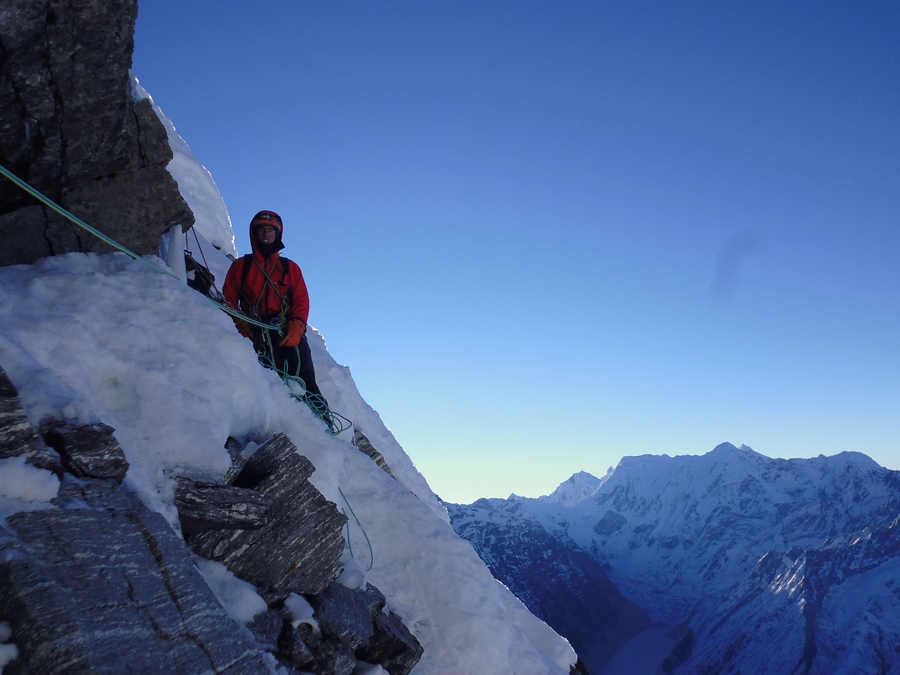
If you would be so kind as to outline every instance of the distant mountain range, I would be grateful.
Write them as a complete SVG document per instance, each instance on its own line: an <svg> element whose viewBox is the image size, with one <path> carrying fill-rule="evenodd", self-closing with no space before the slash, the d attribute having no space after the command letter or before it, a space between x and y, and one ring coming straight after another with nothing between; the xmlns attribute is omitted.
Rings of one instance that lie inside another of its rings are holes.
<svg viewBox="0 0 900 675"><path fill-rule="evenodd" d="M900 673L900 472L885 469L860 452L810 459L770 459L749 449L724 443L703 456L629 456L601 479L581 471L560 485L550 496L538 498L481 499L470 505L448 505L454 529L474 546L496 577L516 593L530 609L571 641L591 673L599 673L617 648L655 622L671 627L675 648L664 665L669 673Z"/></svg>

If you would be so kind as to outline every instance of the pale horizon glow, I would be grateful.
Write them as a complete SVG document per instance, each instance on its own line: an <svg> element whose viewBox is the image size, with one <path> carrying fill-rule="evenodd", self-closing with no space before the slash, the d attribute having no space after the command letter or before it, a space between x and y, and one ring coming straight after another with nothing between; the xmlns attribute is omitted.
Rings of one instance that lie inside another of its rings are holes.
<svg viewBox="0 0 900 675"><path fill-rule="evenodd" d="M238 252L248 251L247 222L258 209L275 209L285 218L287 254L302 266L313 300L310 320L440 497L463 504L482 497L543 496L578 470L602 476L626 454L704 454L725 440L772 457L804 457L858 450L891 469L900 469L900 226L900 77L900 6L757 2L749 6L522 2L244 2L191 3L159 0L139 5L133 72L214 177L233 220Z"/></svg>

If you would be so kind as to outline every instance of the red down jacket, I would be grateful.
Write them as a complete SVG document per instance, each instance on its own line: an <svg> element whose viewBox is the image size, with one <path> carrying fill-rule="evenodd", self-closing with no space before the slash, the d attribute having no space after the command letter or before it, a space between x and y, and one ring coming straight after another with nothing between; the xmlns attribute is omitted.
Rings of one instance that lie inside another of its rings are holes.
<svg viewBox="0 0 900 675"><path fill-rule="evenodd" d="M260 224L254 220L250 226L250 240L253 253L250 259L243 257L236 260L230 267L226 276L223 292L226 302L246 315L267 320L278 315L285 309L285 320L299 319L307 325L309 310L309 294L300 267L293 261L280 257L276 249L267 259L260 250L254 230ZM265 224L276 226L278 248L283 248L282 239L283 226L279 217ZM246 272L244 266L250 265Z"/></svg>

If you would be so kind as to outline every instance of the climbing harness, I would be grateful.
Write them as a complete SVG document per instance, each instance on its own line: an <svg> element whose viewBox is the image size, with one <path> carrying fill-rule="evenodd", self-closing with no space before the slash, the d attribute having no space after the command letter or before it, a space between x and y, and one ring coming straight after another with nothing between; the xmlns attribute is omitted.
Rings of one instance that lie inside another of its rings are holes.
<svg viewBox="0 0 900 675"><path fill-rule="evenodd" d="M0 173L20 188L57 213L112 247L166 275L182 281L170 271L138 255L85 222L52 200L0 164ZM323 397L309 393L301 394L294 389L298 386L305 392L306 387L301 378L286 372L284 368L278 368L271 357L266 361L260 358L261 363L275 371L289 388L291 397L306 404L316 416L323 420L328 426L328 433L336 436L352 426L350 420L330 410ZM259 327L268 341L268 355L273 354L269 332L274 329L281 336L281 326L274 326L262 322L256 317L251 317L204 293L204 297L221 310L233 317ZM201 249L201 255L206 263Z"/></svg>
<svg viewBox="0 0 900 675"><path fill-rule="evenodd" d="M246 305L250 308L249 312L258 319L259 315L259 306L263 299L266 287L270 285L281 301L279 317L282 326L286 324L287 318L287 313L290 303L290 289L284 295L279 291L277 286L270 276L275 269L276 264L280 263L283 279L287 274L288 266L291 261L287 257L279 256L273 261L271 268L267 271L251 253L243 256L240 284L241 297ZM265 280L262 288L255 303L251 303L245 292L246 282L251 265L255 265L261 272Z"/></svg>
<svg viewBox="0 0 900 675"><path fill-rule="evenodd" d="M372 545L367 533L352 508L346 496L340 487L338 487L339 492L364 536L368 546L370 555L370 560L369 565L365 571L368 572L373 568L374 562L374 553ZM355 558L350 537L349 518L346 525L347 529L347 541L348 547L351 557ZM346 517L346 513L342 508L342 512Z"/></svg>

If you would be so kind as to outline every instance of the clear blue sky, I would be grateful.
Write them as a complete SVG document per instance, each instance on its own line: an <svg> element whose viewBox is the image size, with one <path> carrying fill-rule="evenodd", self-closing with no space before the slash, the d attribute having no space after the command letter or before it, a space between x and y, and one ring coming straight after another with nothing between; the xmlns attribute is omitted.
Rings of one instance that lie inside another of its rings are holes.
<svg viewBox="0 0 900 675"><path fill-rule="evenodd" d="M135 73L214 177L232 214L239 252L247 252L246 223L259 208L275 209L285 218L287 254L302 265L312 296L311 320L440 496L461 503L487 496L546 494L576 470L601 475L625 454L702 454L725 440L777 457L806 457L855 449L900 470L900 4L893 2L619 2L498 0L320 1L142 0L136 34Z"/></svg>

